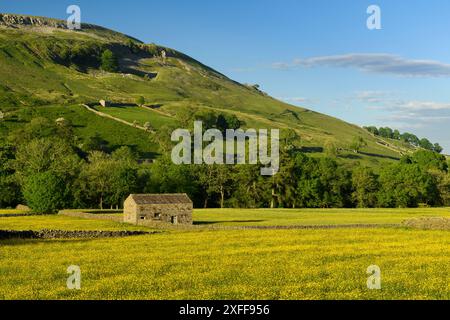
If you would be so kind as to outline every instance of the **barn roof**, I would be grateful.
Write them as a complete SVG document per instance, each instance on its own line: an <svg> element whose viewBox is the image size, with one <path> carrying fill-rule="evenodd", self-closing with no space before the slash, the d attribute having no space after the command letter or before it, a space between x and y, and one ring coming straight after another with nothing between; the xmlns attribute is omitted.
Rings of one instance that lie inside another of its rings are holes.
<svg viewBox="0 0 450 320"><path fill-rule="evenodd" d="M129 196L134 200L134 202L139 205L148 204L192 204L191 199L185 194L133 194Z"/></svg>

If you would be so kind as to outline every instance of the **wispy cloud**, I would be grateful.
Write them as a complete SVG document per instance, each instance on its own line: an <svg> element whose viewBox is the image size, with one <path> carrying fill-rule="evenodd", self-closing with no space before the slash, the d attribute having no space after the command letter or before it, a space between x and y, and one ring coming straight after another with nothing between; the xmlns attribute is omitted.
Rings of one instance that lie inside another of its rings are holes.
<svg viewBox="0 0 450 320"><path fill-rule="evenodd" d="M390 94L390 93L383 91L358 91L360 92L356 92L355 97L351 100L357 99L355 100L360 101L366 103L375 103L375 104L384 102L386 99Z"/></svg>
<svg viewBox="0 0 450 320"><path fill-rule="evenodd" d="M426 116L419 114L411 113L407 114L397 113L396 114L392 114L381 118L382 120L391 121L411 122L432 123L443 122L450 121L450 116L441 115L441 116L437 115L433 116Z"/></svg>
<svg viewBox="0 0 450 320"><path fill-rule="evenodd" d="M278 62L273 64L273 68L282 69L289 69L303 67L326 67L349 68L354 68L366 72L386 74L390 74L409 77L450 77L450 64L432 60L419 60L404 58L400 56L390 54L378 53L356 54L356 53L351 54L313 57L304 59L297 59L290 63Z"/></svg>
<svg viewBox="0 0 450 320"><path fill-rule="evenodd" d="M415 111L433 111L446 110L450 110L450 103L445 103L429 101L397 101L396 106L392 106L395 108L396 107L400 108L404 110Z"/></svg>
<svg viewBox="0 0 450 320"><path fill-rule="evenodd" d="M407 100L395 98L395 93L384 91L369 90L365 91L359 91L347 100L352 101L356 101L365 104L367 109L375 110L401 111L406 113L409 112L413 114L427 112L450 111L450 103L446 102L429 101L411 100Z"/></svg>
<svg viewBox="0 0 450 320"><path fill-rule="evenodd" d="M370 90L365 91L358 91L348 98L349 103L356 104L363 106L365 110L377 112L373 117L379 125L386 125L401 130L411 130L415 129L428 130L435 128L441 128L450 123L450 103L445 102L412 100L402 99L398 97L396 92Z"/></svg>

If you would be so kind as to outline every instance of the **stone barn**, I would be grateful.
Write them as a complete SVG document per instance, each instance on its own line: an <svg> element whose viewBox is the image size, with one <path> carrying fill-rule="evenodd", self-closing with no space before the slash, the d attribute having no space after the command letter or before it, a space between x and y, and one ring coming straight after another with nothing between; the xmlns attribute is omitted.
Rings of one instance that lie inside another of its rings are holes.
<svg viewBox="0 0 450 320"><path fill-rule="evenodd" d="M104 100L100 100L99 103L102 107L110 107L111 103L108 101Z"/></svg>
<svg viewBox="0 0 450 320"><path fill-rule="evenodd" d="M193 223L192 215L193 209L193 203L189 197L185 194L132 194L125 200L124 207L124 222L128 223L137 224L148 222L160 222L173 224L175 225L180 224L189 225Z"/></svg>

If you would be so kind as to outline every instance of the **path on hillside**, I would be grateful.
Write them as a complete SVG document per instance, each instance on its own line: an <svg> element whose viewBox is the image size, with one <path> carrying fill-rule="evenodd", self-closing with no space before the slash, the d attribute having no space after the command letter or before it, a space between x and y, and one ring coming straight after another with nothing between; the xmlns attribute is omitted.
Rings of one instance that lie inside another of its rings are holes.
<svg viewBox="0 0 450 320"><path fill-rule="evenodd" d="M404 147L397 146L392 144L388 141L386 141L383 137L379 136L376 135L363 128L365 130L375 139L377 144L390 150L401 154L402 155L404 153L411 153L414 151L414 147L412 145L413 150L408 149Z"/></svg>
<svg viewBox="0 0 450 320"><path fill-rule="evenodd" d="M376 143L379 145L391 150L397 152L401 154L406 153L410 153L414 150L409 150L405 148L398 146L392 144L380 137L372 134L372 136L376 139L377 139Z"/></svg>
<svg viewBox="0 0 450 320"><path fill-rule="evenodd" d="M168 113L162 111L158 109L147 106L142 106L140 107L150 111L158 113L166 117L174 118L176 117Z"/></svg>
<svg viewBox="0 0 450 320"><path fill-rule="evenodd" d="M107 114L99 111L85 104L82 104L83 107L87 109L87 110L96 114L99 116L106 118L108 118L121 123L143 131L148 132L153 134L156 133L152 130L149 130L144 127L124 120Z"/></svg>
<svg viewBox="0 0 450 320"><path fill-rule="evenodd" d="M245 119L245 118L259 121L266 124L283 128L280 124L269 119L264 118L260 116L253 116L239 111L233 110L223 110L216 108L208 106L203 106L205 108L216 111L231 113L236 114ZM108 118L126 125L154 134L156 132L153 130L148 130L144 127L124 120L102 112L98 111L86 104L82 104L87 110L96 114L102 117ZM404 153L408 153L408 151L404 150L397 146L391 144L384 140L379 137L372 135L376 139L375 141L378 145L394 152L402 154ZM165 117L176 118L172 115L157 109L146 106L142 106L140 107L153 112L155 112ZM294 131L305 139L305 137L312 138L303 132L298 128L293 128ZM380 141L384 142L385 144L378 142Z"/></svg>

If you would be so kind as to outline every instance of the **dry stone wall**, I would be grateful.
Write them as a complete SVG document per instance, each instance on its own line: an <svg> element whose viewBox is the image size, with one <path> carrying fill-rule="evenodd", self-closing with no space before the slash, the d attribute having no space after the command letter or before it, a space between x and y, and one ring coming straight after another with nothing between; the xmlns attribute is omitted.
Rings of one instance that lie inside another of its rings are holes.
<svg viewBox="0 0 450 320"><path fill-rule="evenodd" d="M13 239L81 239L104 238L125 237L130 236L145 235L154 233L156 232L132 231L71 231L59 230L21 231L4 230L0 230L0 240Z"/></svg>

